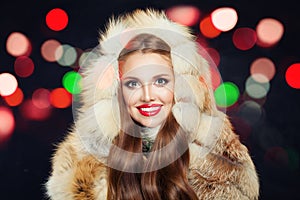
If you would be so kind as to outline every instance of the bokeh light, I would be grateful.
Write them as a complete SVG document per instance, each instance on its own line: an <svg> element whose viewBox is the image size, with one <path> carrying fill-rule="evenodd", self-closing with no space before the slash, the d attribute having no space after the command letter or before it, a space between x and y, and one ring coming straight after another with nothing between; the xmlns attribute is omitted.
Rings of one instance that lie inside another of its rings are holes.
<svg viewBox="0 0 300 200"><path fill-rule="evenodd" d="M74 71L70 71L66 73L65 73L62 80L63 85L65 89L69 92L73 94L79 94L81 91L81 75L78 73Z"/></svg>
<svg viewBox="0 0 300 200"><path fill-rule="evenodd" d="M15 92L12 94L8 96L5 96L4 99L9 106L17 106L21 104L23 100L24 96L23 91L19 88L17 88Z"/></svg>
<svg viewBox="0 0 300 200"><path fill-rule="evenodd" d="M279 21L275 19L271 18L265 18L261 20L260 20L256 27L256 30L258 39L257 44L262 47L270 47L274 45L279 42L279 41L282 37L284 32L284 28L283 24Z"/></svg>
<svg viewBox="0 0 300 200"><path fill-rule="evenodd" d="M52 30L56 31L60 31L64 29L65 29L68 24L68 17L67 13L63 10L59 8L54 8L47 13L46 18L46 23L48 27Z"/></svg>
<svg viewBox="0 0 300 200"><path fill-rule="evenodd" d="M202 21L201 19L200 26L200 30L202 34L203 35L208 38L214 38L220 35L221 33L221 31L216 28L215 27L213 24L210 16L207 16L209 17L205 17Z"/></svg>
<svg viewBox="0 0 300 200"><path fill-rule="evenodd" d="M52 108L50 107L40 108L36 106L35 105L32 101L31 99L26 99L28 100L24 101L20 107L20 112L25 119L37 121L42 121L47 119L51 116L52 110Z"/></svg>
<svg viewBox="0 0 300 200"><path fill-rule="evenodd" d="M249 96L253 98L258 99L262 98L266 96L270 88L270 84L267 80L268 80L264 75L260 74L256 74L249 76L246 81L245 86L245 90ZM255 81L257 80L265 80L267 81ZM255 78L253 77L257 76L260 78Z"/></svg>
<svg viewBox="0 0 300 200"><path fill-rule="evenodd" d="M257 42L257 38L255 30L254 30L250 28L245 27L243 28L239 28L234 31L233 38L232 38L234 46L238 49L241 50L248 50L252 48L256 43Z"/></svg>
<svg viewBox="0 0 300 200"><path fill-rule="evenodd" d="M207 47L208 48L203 48L199 43L199 51L198 51L201 56L207 61L210 66L218 67L217 66L219 65L220 61L220 55L219 53L216 49Z"/></svg>
<svg viewBox="0 0 300 200"><path fill-rule="evenodd" d="M288 67L287 71L286 69L285 77L286 81L290 87L297 89L300 89L300 63L295 63Z"/></svg>
<svg viewBox="0 0 300 200"><path fill-rule="evenodd" d="M50 94L50 101L51 105L57 108L66 108L70 106L72 102L72 97L71 93L69 93L66 89L62 88L57 88L53 90L52 90Z"/></svg>
<svg viewBox="0 0 300 200"><path fill-rule="evenodd" d="M63 44L56 49L55 53L55 57L59 65L60 64L62 66L70 66L74 64L77 58L77 52L75 48L70 45L66 44Z"/></svg>
<svg viewBox="0 0 300 200"><path fill-rule="evenodd" d="M61 53L60 55L58 51L56 56L56 51L61 45L62 44L58 41L54 39L49 39L42 44L41 49L41 54L44 59L49 62L54 62L61 58L63 52L61 50L60 53Z"/></svg>
<svg viewBox="0 0 300 200"><path fill-rule="evenodd" d="M250 72L252 76L256 81L260 82L264 82L272 80L273 76L274 77L276 69L275 70L275 66L272 60L268 58L264 57L262 57L253 61L250 67ZM260 74L264 76L255 76L255 74Z"/></svg>
<svg viewBox="0 0 300 200"><path fill-rule="evenodd" d="M4 73L0 74L0 95L5 96L7 96L13 94L16 90L18 86L18 83L16 79L12 74L8 73Z"/></svg>
<svg viewBox="0 0 300 200"><path fill-rule="evenodd" d="M19 77L23 77L24 78L29 76L32 75L32 74L34 70L34 64L31 58L30 58L26 56L21 56L17 57L14 64L14 68L15 72Z"/></svg>
<svg viewBox="0 0 300 200"><path fill-rule="evenodd" d="M289 160L287 151L282 147L278 146L273 146L275 147L268 148L265 154L264 158L265 164L268 164L273 165L277 167L284 167L288 166Z"/></svg>
<svg viewBox="0 0 300 200"><path fill-rule="evenodd" d="M87 66L88 63L93 60L99 57L98 56L95 52L92 52L94 51L87 49L89 50L86 50L79 56L78 63L80 67L85 66Z"/></svg>
<svg viewBox="0 0 300 200"><path fill-rule="evenodd" d="M210 69L211 79L213 90L214 90L221 84L222 80L221 76L217 68L213 66L210 66L209 71Z"/></svg>
<svg viewBox="0 0 300 200"><path fill-rule="evenodd" d="M249 100L250 101L246 101L241 104L238 109L237 115L248 123L248 124L253 126L254 125L258 123L262 119L263 115L263 111L261 106L257 103L253 101Z"/></svg>
<svg viewBox="0 0 300 200"><path fill-rule="evenodd" d="M97 87L100 89L106 89L110 87L113 83L115 72L114 67L111 65L109 65L106 70L105 70L103 74L97 81Z"/></svg>
<svg viewBox="0 0 300 200"><path fill-rule="evenodd" d="M6 43L6 51L11 55L15 57L21 56L24 55L29 56L31 52L32 46L31 48L31 44L29 40L23 33L17 32L12 32L8 37Z"/></svg>
<svg viewBox="0 0 300 200"><path fill-rule="evenodd" d="M206 50L210 58L207 58L208 61L212 60L213 61L215 66L218 66L220 63L220 55L218 51L216 49L212 48L206 48Z"/></svg>
<svg viewBox="0 0 300 200"><path fill-rule="evenodd" d="M51 103L50 105L50 91L47 89L43 88L39 88L35 90L32 95L32 103L38 108L42 109L50 107Z"/></svg>
<svg viewBox="0 0 300 200"><path fill-rule="evenodd" d="M299 170L299 162L300 164L299 154L296 149L292 148L287 148L286 151L288 153L289 165L290 169L294 170L296 170L294 171Z"/></svg>
<svg viewBox="0 0 300 200"><path fill-rule="evenodd" d="M224 82L214 91L215 101L216 99L216 104L220 107L228 107L234 105L237 101L240 95L238 87L233 83L231 82Z"/></svg>
<svg viewBox="0 0 300 200"><path fill-rule="evenodd" d="M1 106L0 107L0 144L5 141L10 137L14 130L15 126L15 120L12 111L8 108Z"/></svg>
<svg viewBox="0 0 300 200"><path fill-rule="evenodd" d="M200 12L198 8L194 6L183 5L181 6L175 6L167 9L166 12L167 15L169 19L170 19L173 21L183 25L190 26L195 25L198 21L200 16Z"/></svg>
<svg viewBox="0 0 300 200"><path fill-rule="evenodd" d="M236 10L232 8L227 7L223 7L215 10L211 13L211 17L213 25L219 30L225 32L230 30L234 28L237 23L238 19L238 16Z"/></svg>

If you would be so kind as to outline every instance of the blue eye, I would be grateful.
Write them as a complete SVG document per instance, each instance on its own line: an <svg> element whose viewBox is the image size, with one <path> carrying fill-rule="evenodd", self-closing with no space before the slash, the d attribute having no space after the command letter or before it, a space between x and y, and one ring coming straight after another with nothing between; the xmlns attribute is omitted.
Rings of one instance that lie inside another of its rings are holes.
<svg viewBox="0 0 300 200"><path fill-rule="evenodd" d="M125 83L125 87L126 86L129 88L138 88L142 85L138 82L136 81L129 81Z"/></svg>
<svg viewBox="0 0 300 200"><path fill-rule="evenodd" d="M156 80L154 84L158 86L162 86L166 85L169 81L167 79L163 78L160 78Z"/></svg>

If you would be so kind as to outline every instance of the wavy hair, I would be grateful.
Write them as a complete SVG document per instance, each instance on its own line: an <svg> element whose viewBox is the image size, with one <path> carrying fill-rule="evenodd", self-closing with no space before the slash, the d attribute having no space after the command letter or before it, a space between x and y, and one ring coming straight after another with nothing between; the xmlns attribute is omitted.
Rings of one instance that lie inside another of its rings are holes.
<svg viewBox="0 0 300 200"><path fill-rule="evenodd" d="M131 119L124 105L124 101L119 91L119 99L121 122L121 130L117 137L114 139L112 147L108 156L108 163L112 166L116 165L136 170L143 169L144 173L127 172L110 167L108 175L108 187L107 200L166 200L194 200L198 199L194 191L190 185L187 176L189 164L189 154L188 143L185 132L181 128L171 113L168 116L165 122L162 126L157 135L151 150L152 154L146 159L143 158L142 147L142 141L139 128ZM119 64L134 52L149 53L157 53L164 56L171 62L170 49L169 45L156 36L149 34L140 34L132 39L121 52L119 58ZM157 164L162 162L166 158L174 160L173 162L162 168L157 170L149 170ZM132 157L133 154L121 154L120 149L126 152L139 153L137 157ZM158 151L172 142L168 151Z"/></svg>

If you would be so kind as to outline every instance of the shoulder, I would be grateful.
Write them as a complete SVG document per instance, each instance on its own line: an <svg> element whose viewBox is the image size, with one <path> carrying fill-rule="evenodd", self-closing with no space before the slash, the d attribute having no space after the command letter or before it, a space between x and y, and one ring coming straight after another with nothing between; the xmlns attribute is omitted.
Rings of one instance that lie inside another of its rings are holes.
<svg viewBox="0 0 300 200"><path fill-rule="evenodd" d="M80 141L80 138L75 134L71 132L66 138L65 140L58 144L57 148L53 156L52 161L52 170L48 180L46 184L47 195L52 199L82 199L88 197L94 197L91 199L102 199L106 194L107 187L106 186L106 172L107 174L106 166L94 156L86 151L84 147Z"/></svg>
<svg viewBox="0 0 300 200"><path fill-rule="evenodd" d="M203 141L196 140L189 145L190 155L189 180L199 196L204 199L257 199L259 194L259 182L255 167L248 151L247 147L240 142L238 135L234 133L232 126L227 117L226 118L218 136L212 146L206 144L204 139Z"/></svg>

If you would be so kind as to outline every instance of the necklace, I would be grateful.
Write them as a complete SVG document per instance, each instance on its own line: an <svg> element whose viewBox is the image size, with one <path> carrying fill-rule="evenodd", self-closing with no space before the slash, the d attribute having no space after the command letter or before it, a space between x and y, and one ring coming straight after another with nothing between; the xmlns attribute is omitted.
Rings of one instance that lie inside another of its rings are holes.
<svg viewBox="0 0 300 200"><path fill-rule="evenodd" d="M142 151L145 153L151 152L150 151L152 147L154 142L151 138L145 137L147 138L143 138L142 141Z"/></svg>

